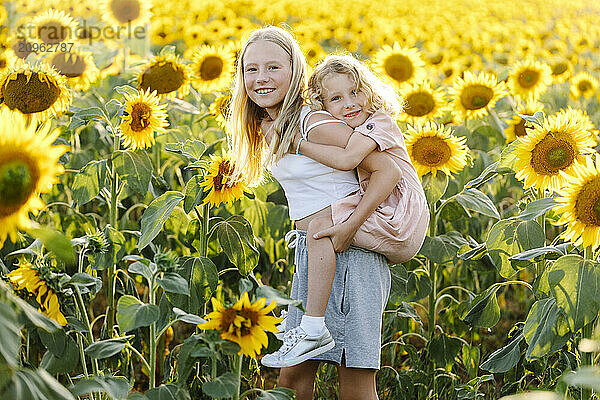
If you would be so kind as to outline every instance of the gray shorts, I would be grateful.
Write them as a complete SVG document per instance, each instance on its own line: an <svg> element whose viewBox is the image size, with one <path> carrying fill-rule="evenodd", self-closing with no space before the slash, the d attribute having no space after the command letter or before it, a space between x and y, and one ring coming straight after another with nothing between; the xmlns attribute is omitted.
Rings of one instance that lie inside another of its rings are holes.
<svg viewBox="0 0 600 400"><path fill-rule="evenodd" d="M341 366L343 354L346 367L373 369L379 369L380 363L382 315L388 301L391 282L390 271L385 257L378 253L351 246L347 251L336 254L336 268L334 280L325 315L325 323L335 341L335 348L314 358L314 360L333 362ZM308 281L308 254L305 231L298 231L295 253L296 270L293 277L291 295L292 299L301 300L304 307L306 306ZM290 329L299 325L303 313L297 307L289 306L286 328Z"/></svg>

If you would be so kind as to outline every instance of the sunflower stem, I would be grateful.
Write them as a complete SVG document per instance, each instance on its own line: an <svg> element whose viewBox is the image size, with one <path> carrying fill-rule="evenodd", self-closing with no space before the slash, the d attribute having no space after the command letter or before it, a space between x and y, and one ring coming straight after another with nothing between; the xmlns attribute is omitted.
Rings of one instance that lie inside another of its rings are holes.
<svg viewBox="0 0 600 400"><path fill-rule="evenodd" d="M239 400L240 398L241 378L241 373L243 357L243 354L241 354L236 357L236 369L235 373L237 377L237 388L235 394L234 392L233 400Z"/></svg>
<svg viewBox="0 0 600 400"><path fill-rule="evenodd" d="M78 288L75 284L74 289L76 295L75 298L76 306L81 318L82 318L86 328L86 332L85 333L87 341L88 346L95 342L94 340L89 318L79 287ZM92 359L92 369L95 375L99 375L99 370L98 363L97 359ZM81 348L82 363L85 368L85 353L83 352L83 348Z"/></svg>
<svg viewBox="0 0 600 400"><path fill-rule="evenodd" d="M203 205L202 209L201 230L201 236L200 241L201 245L200 248L202 257L206 257L208 253L208 233L209 229L210 209L210 204L208 203Z"/></svg>
<svg viewBox="0 0 600 400"><path fill-rule="evenodd" d="M112 338L114 333L115 311L114 303L115 299L115 281L116 265L111 263L107 271L108 285L108 301L107 320L106 322L108 338ZM112 153L109 162L111 165L111 187L110 210L110 224L113 228L118 229L117 224L117 196L118 198L117 189L118 177L116 169L112 162ZM120 147L120 138L115 130L114 126L110 125L113 135L113 142L114 146L113 150L113 154L117 152Z"/></svg>
<svg viewBox="0 0 600 400"><path fill-rule="evenodd" d="M156 331L156 322L153 322L150 326L150 341L149 346L150 358L149 362L150 366L149 371L149 388L151 389L156 387L156 381L155 383L156 375L156 348L157 344ZM149 304L155 305L154 283L152 278L150 282L149 299Z"/></svg>
<svg viewBox="0 0 600 400"><path fill-rule="evenodd" d="M155 168L155 174L158 176L160 174L161 152L160 144L156 141L152 149L153 151L154 164Z"/></svg>
<svg viewBox="0 0 600 400"><path fill-rule="evenodd" d="M437 276L437 265L427 258L426 264L431 282L431 290L429 294L428 305L428 328L429 338L432 339L435 334L435 326L436 322L435 309L434 311L435 306L437 293L436 294ZM437 234L437 213L439 209L436 210L435 204L430 205L430 212L431 216L428 230L431 238Z"/></svg>

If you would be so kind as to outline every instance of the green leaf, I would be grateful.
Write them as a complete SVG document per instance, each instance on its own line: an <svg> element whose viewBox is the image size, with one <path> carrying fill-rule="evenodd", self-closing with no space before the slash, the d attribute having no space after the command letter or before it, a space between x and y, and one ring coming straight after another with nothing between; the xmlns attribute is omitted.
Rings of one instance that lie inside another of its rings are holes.
<svg viewBox="0 0 600 400"><path fill-rule="evenodd" d="M192 314L203 314L205 304L210 298L212 294L216 289L218 281L218 273L217 268L209 258L203 257L190 257L188 258L183 258L181 266L178 272L189 284L189 295L170 293L166 293L169 300L174 306Z"/></svg>
<svg viewBox="0 0 600 400"><path fill-rule="evenodd" d="M462 349L462 343L457 337L450 337L444 334L440 334L442 335L432 338L428 344L428 352L430 357L438 367L446 368L452 365L456 357Z"/></svg>
<svg viewBox="0 0 600 400"><path fill-rule="evenodd" d="M158 320L160 314L158 306L151 304L145 304L133 296L125 295L120 297L117 306L117 321L122 332L128 332L137 328L150 325Z"/></svg>
<svg viewBox="0 0 600 400"><path fill-rule="evenodd" d="M0 303L0 361L2 358L12 367L18 367L18 356L20 344L20 338L21 324L19 324L15 310L6 303Z"/></svg>
<svg viewBox="0 0 600 400"><path fill-rule="evenodd" d="M202 384L202 391L207 395L213 398L230 398L236 393L237 389L237 382L238 378L237 375L231 372L227 372L227 373L215 378L211 381L208 381Z"/></svg>
<svg viewBox="0 0 600 400"><path fill-rule="evenodd" d="M120 151L120 150L113 153L112 162L120 179L122 179L127 188L137 193L145 195L147 193L152 174L152 163L148 155L145 151L139 151L135 152L131 151Z"/></svg>
<svg viewBox="0 0 600 400"><path fill-rule="evenodd" d="M97 293L101 289L102 285L102 281L100 278L94 277L87 273L75 273L68 282L68 284L80 287L81 288L86 288L93 287L92 293Z"/></svg>
<svg viewBox="0 0 600 400"><path fill-rule="evenodd" d="M65 339L63 351L60 354L56 353L49 349L44 355L39 367L43 368L52 374L66 373L70 373L76 369L80 360L79 348L76 342L69 336L65 335Z"/></svg>
<svg viewBox="0 0 600 400"><path fill-rule="evenodd" d="M226 220L219 222L216 226L218 240L221 247L230 261L239 269L241 274L245 276L249 274L258 263L259 253L255 246L253 233L249 222L239 215L234 215Z"/></svg>
<svg viewBox="0 0 600 400"><path fill-rule="evenodd" d="M514 151L519 141L514 141L504 148L500 156L497 166L496 171L500 173L507 172L513 172L513 167L517 157Z"/></svg>
<svg viewBox="0 0 600 400"><path fill-rule="evenodd" d="M545 242L544 234L540 225L535 221L522 221L514 218L498 221L490 230L486 241L486 245L489 254L502 277L509 278L514 275L517 271L510 262L509 257L527 250L544 246Z"/></svg>
<svg viewBox="0 0 600 400"><path fill-rule="evenodd" d="M98 161L91 161L75 176L72 188L74 201L79 205L85 204L99 194L100 190L104 187L107 171L106 160L102 160Z"/></svg>
<svg viewBox="0 0 600 400"><path fill-rule="evenodd" d="M449 179L447 175L440 172L434 177L430 174L424 175L422 178L422 183L428 204L432 205L436 203L443 196L446 191L448 184Z"/></svg>
<svg viewBox="0 0 600 400"><path fill-rule="evenodd" d="M123 338L109 339L92 343L85 349L85 353L91 358L96 359L102 359L110 357L116 354L120 353L127 344L128 339L133 336L129 336Z"/></svg>
<svg viewBox="0 0 600 400"><path fill-rule="evenodd" d="M177 316L177 320L192 324L201 324L207 322L207 321L196 315L191 314L187 313L186 312L175 307L174 306L173 311Z"/></svg>
<svg viewBox="0 0 600 400"><path fill-rule="evenodd" d="M79 381L71 388L71 392L76 396L81 396L85 394L98 392L103 393L107 393L111 398L118 399L122 399L126 397L129 392L129 383L125 377L103 376L95 376L88 379L83 379Z"/></svg>
<svg viewBox="0 0 600 400"><path fill-rule="evenodd" d="M416 322L421 322L421 321L420 317L412 305L406 302L402 302L400 306L396 311L396 315L399 317L406 318L411 318Z"/></svg>
<svg viewBox="0 0 600 400"><path fill-rule="evenodd" d="M567 243L556 246L548 246L527 250L509 257L510 260L531 260L537 257L547 254L552 253L550 254L566 255L567 251L568 243Z"/></svg>
<svg viewBox="0 0 600 400"><path fill-rule="evenodd" d="M496 295L499 286L495 285L487 289L487 290L476 297L470 302L470 308L466 310L461 317L464 322L468 324L476 327L491 328L497 324L500 318L500 311Z"/></svg>
<svg viewBox="0 0 600 400"><path fill-rule="evenodd" d="M561 348L567 342L569 335L568 328L553 297L549 297L544 299L536 301L531 308L527 317L524 328L523 334L529 346L526 352L526 359L529 360L540 358Z"/></svg>
<svg viewBox="0 0 600 400"><path fill-rule="evenodd" d="M481 364L480 368L493 373L503 373L507 372L516 366L520 359L521 353L519 346L524 337L522 333L520 333L514 337L509 344L493 352L488 358L488 359Z"/></svg>
<svg viewBox="0 0 600 400"><path fill-rule="evenodd" d="M67 129L69 130L73 130L78 127L86 125L90 122L104 119L106 117L103 110L97 107L82 108L70 107L74 112L71 118L71 121Z"/></svg>
<svg viewBox="0 0 600 400"><path fill-rule="evenodd" d="M67 339L68 337L64 331L65 330L59 330L52 332L46 332L43 330L38 330L39 337L43 345L53 354L57 356L61 356L64 354L67 343Z"/></svg>
<svg viewBox="0 0 600 400"><path fill-rule="evenodd" d="M420 253L428 258L433 262L440 264L452 261L457 255L459 249L464 245L468 244L466 240L459 234L461 233L451 231L446 234L433 237L427 236L421 248Z"/></svg>
<svg viewBox="0 0 600 400"><path fill-rule="evenodd" d="M431 281L429 277L425 272L421 271L418 272L412 271L407 275L405 301L417 301L428 296L431 291Z"/></svg>
<svg viewBox="0 0 600 400"><path fill-rule="evenodd" d="M208 192L204 191L204 187L200 186L200 183L202 183L204 178L199 175L194 175L187 183L185 189L184 203L183 207L186 213L188 213L196 206L201 205Z"/></svg>
<svg viewBox="0 0 600 400"><path fill-rule="evenodd" d="M516 217L523 220L532 220L542 215L556 206L557 206L555 199L551 198L541 198L543 199L536 200L527 204L524 211Z"/></svg>
<svg viewBox="0 0 600 400"><path fill-rule="evenodd" d="M55 255L61 261L68 265L74 265L76 260L74 250L70 240L62 233L46 227L42 227L38 228L32 228L27 231L32 236L41 240L45 247Z"/></svg>
<svg viewBox="0 0 600 400"><path fill-rule="evenodd" d="M600 368L596 366L584 366L571 373L564 375L562 379L570 386L574 386L578 387L589 388L594 390L600 392Z"/></svg>
<svg viewBox="0 0 600 400"><path fill-rule="evenodd" d="M6 386L1 394L3 400L75 400L72 394L48 373L43 369L32 370L26 369L14 370L10 383Z"/></svg>
<svg viewBox="0 0 600 400"><path fill-rule="evenodd" d="M136 261L127 267L128 272L141 275L146 278L149 283L152 281L153 275L156 271L156 264L148 262L150 260L145 260L143 261Z"/></svg>
<svg viewBox="0 0 600 400"><path fill-rule="evenodd" d="M194 161L199 161L206 150L206 145L202 142L198 140L193 139L189 139L184 142L172 143L167 143L165 146L165 150L175 153L180 154Z"/></svg>
<svg viewBox="0 0 600 400"><path fill-rule="evenodd" d="M187 389L174 384L161 384L159 387L148 390L145 394L148 400L191 400L189 393Z"/></svg>
<svg viewBox="0 0 600 400"><path fill-rule="evenodd" d="M262 285L256 289L256 297L258 298L265 297L267 306L274 300L279 307L283 306L292 305L298 307L302 309L302 300L295 300L289 297L283 293L276 289L267 285Z"/></svg>
<svg viewBox="0 0 600 400"><path fill-rule="evenodd" d="M144 213L141 220L141 236L138 245L138 249L141 250L145 248L158 234L162 228L165 222L171 214L173 210L181 201L185 197L182 193L175 191L169 191L152 201Z"/></svg>
<svg viewBox="0 0 600 400"><path fill-rule="evenodd" d="M575 332L595 319L600 311L600 264L585 259L577 255L567 255L560 258L544 271L540 280L539 290L554 297L558 306L563 309L571 332Z"/></svg>
<svg viewBox="0 0 600 400"><path fill-rule="evenodd" d="M501 218L496 208L490 198L480 191L474 188L464 190L455 196L456 201L463 205L467 209L478 212L484 215L494 218L499 219Z"/></svg>
<svg viewBox="0 0 600 400"><path fill-rule="evenodd" d="M473 179L465 184L464 188L466 189L475 188L487 182L496 176L498 173L496 170L497 162L489 165L485 169L477 178Z"/></svg>
<svg viewBox="0 0 600 400"><path fill-rule="evenodd" d="M166 292L187 295L189 295L188 283L183 277L178 274L174 272L165 272L162 278L157 279L158 285L162 287Z"/></svg>

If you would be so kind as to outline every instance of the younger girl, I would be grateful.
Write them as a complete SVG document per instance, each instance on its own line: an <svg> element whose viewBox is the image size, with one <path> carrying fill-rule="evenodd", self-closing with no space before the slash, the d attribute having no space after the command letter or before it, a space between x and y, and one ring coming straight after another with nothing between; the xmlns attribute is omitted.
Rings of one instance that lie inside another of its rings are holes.
<svg viewBox="0 0 600 400"><path fill-rule="evenodd" d="M302 126L293 143L296 152L338 170L357 170L360 186L360 190L331 204L331 217L314 218L308 226L307 237L321 240L308 240L308 292L306 310L298 327L284 336L284 343L279 351L263 357L262 364L273 367L289 367L327 351L332 344L319 346L319 338L330 336L324 318L336 266L335 251L343 251L350 245L384 254L390 264L408 261L418 252L423 242L429 221L429 212L422 186L415 169L411 162L401 133L392 116L400 106L393 90L386 86L370 71L353 57L333 55L327 57L315 70L308 83L308 97L312 110L301 122ZM394 160L402 172L402 177L387 198L365 221L360 204L372 175L360 166L366 156L377 150ZM313 143L307 135L335 135L349 127L354 130L345 148ZM341 228L356 235L333 235L337 239L346 237L345 241L332 242L328 236ZM286 326L296 326L297 322L287 320Z"/></svg>

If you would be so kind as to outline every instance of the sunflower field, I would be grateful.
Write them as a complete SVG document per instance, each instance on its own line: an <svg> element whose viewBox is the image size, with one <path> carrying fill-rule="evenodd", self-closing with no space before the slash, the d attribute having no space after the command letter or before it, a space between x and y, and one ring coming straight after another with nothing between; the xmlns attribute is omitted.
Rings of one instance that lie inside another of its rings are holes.
<svg viewBox="0 0 600 400"><path fill-rule="evenodd" d="M0 399L14 399L293 399L293 391L277 386L277 371L260 366L260 357L279 348L275 335L282 308L300 303L289 297L294 264L284 236L292 227L283 190L273 178L257 186L230 179L234 166L226 128L230 91L238 51L248 33L270 23L292 31L313 68L327 53L351 53L396 87L406 106L397 119L425 191L432 216L427 237L418 255L405 264L391 265L392 289L383 320L382 352L377 381L379 399L600 399L600 261L600 86L600 2L593 0L357 0L206 1L200 0L0 1ZM323 364L316 375L315 399L337 399L336 368Z"/></svg>

